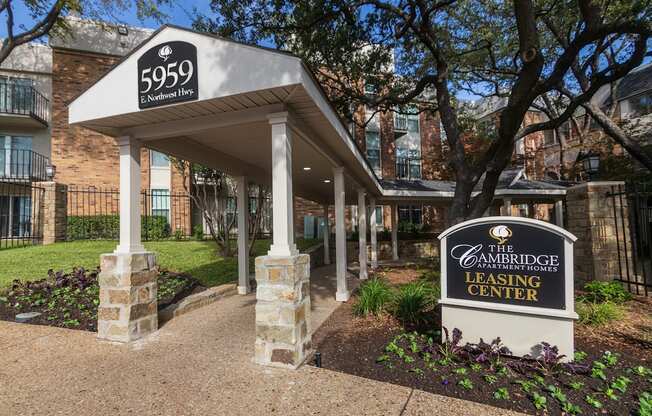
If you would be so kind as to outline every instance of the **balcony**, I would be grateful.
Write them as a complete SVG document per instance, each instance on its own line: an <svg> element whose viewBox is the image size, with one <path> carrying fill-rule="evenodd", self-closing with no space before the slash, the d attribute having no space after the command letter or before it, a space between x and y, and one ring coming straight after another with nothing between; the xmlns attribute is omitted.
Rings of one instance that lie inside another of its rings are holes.
<svg viewBox="0 0 652 416"><path fill-rule="evenodd" d="M396 163L396 178L406 180L417 180L422 178L421 171L421 158L397 158Z"/></svg>
<svg viewBox="0 0 652 416"><path fill-rule="evenodd" d="M48 126L49 118L49 100L31 85L25 85L9 81L11 82L0 82L0 115L3 125L12 125L22 127L33 127L40 128Z"/></svg>
<svg viewBox="0 0 652 416"><path fill-rule="evenodd" d="M46 157L30 150L16 149L0 149L0 180L33 181L45 181L49 179L48 171L49 159Z"/></svg>

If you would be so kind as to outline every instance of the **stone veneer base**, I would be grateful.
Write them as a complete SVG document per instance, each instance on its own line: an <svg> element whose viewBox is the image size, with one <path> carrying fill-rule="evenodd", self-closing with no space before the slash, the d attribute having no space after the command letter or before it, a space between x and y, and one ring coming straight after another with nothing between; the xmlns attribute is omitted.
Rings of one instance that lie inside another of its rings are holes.
<svg viewBox="0 0 652 416"><path fill-rule="evenodd" d="M310 324L310 256L305 253L294 256L285 257L265 256L257 257L255 262L257 286L256 293L256 323L255 362L262 365L297 369L309 357L312 351Z"/></svg>
<svg viewBox="0 0 652 416"><path fill-rule="evenodd" d="M99 275L100 297L100 304L98 310L98 338L104 340L125 343L138 340L158 329L157 302L157 284L158 270L154 253L144 252L142 253L120 253L102 254L101 259L101 271Z"/></svg>

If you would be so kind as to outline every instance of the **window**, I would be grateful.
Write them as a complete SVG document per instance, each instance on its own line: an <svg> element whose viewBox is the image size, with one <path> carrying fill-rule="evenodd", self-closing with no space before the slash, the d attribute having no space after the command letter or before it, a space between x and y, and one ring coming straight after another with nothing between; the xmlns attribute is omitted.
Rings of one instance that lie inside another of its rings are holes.
<svg viewBox="0 0 652 416"><path fill-rule="evenodd" d="M30 197L22 196L0 196L0 237L22 237L29 236L31 232L32 202Z"/></svg>
<svg viewBox="0 0 652 416"><path fill-rule="evenodd" d="M32 158L32 137L28 136L10 136L0 134L0 177L9 177L14 178L27 177L31 174Z"/></svg>
<svg viewBox="0 0 652 416"><path fill-rule="evenodd" d="M639 95L628 99L629 106L630 110L629 113L629 117L640 117L652 113L652 90L647 92Z"/></svg>
<svg viewBox="0 0 652 416"><path fill-rule="evenodd" d="M571 138L571 121L567 121L560 125L559 130L561 136L566 140L570 140Z"/></svg>
<svg viewBox="0 0 652 416"><path fill-rule="evenodd" d="M368 130L365 132L366 144L366 153L367 159L377 176L382 176L381 167L381 145L380 134L378 131Z"/></svg>
<svg viewBox="0 0 652 416"><path fill-rule="evenodd" d="M556 135L554 130L545 130L543 131L544 137L544 145L547 146L552 145L557 143L557 140Z"/></svg>
<svg viewBox="0 0 652 416"><path fill-rule="evenodd" d="M415 205L399 205L398 209L399 219L399 223L407 223L415 225L419 225L422 224L422 210L421 206Z"/></svg>
<svg viewBox="0 0 652 416"><path fill-rule="evenodd" d="M169 221L170 207L170 191L167 189L151 189L151 202L152 206L151 213L152 216L159 216L167 218Z"/></svg>
<svg viewBox="0 0 652 416"><path fill-rule="evenodd" d="M376 225L378 226L382 226L383 224L383 207L381 206L377 206L375 207L376 219Z"/></svg>
<svg viewBox="0 0 652 416"><path fill-rule="evenodd" d="M4 76L0 76L0 108L8 110L13 113L27 113L30 111L32 104L32 92L33 80L26 78L17 78Z"/></svg>
<svg viewBox="0 0 652 416"><path fill-rule="evenodd" d="M419 114L418 109L414 106L409 106L403 114L399 109L395 109L394 118L394 126L396 132L415 133L419 133L420 129L419 120Z"/></svg>
<svg viewBox="0 0 652 416"><path fill-rule="evenodd" d="M160 152L152 150L151 153L151 166L154 167L169 167L170 163L169 157L166 155Z"/></svg>

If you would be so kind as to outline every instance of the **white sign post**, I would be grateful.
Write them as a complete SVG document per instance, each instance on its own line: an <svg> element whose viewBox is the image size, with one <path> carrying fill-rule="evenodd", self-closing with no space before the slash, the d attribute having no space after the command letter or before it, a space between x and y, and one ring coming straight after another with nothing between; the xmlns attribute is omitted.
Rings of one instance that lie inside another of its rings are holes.
<svg viewBox="0 0 652 416"><path fill-rule="evenodd" d="M485 217L464 222L449 228L440 235L441 251L442 325L451 331L455 328L461 329L464 342L478 343L481 337L487 343L499 336L515 356L529 355L538 356L537 346L543 341L555 346L570 360L574 352L573 328L577 315L574 310L573 247L576 237L562 228L542 221L517 217Z"/></svg>

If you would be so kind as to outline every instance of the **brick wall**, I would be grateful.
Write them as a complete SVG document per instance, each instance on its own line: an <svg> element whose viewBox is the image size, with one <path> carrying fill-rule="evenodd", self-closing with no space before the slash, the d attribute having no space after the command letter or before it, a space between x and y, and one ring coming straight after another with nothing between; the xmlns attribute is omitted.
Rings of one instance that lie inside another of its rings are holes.
<svg viewBox="0 0 652 416"><path fill-rule="evenodd" d="M381 143L381 165L383 178L392 179L396 177L395 165L396 157L396 148L394 130L393 113L389 112L380 112L379 116Z"/></svg>
<svg viewBox="0 0 652 416"><path fill-rule="evenodd" d="M116 188L119 184L118 149L113 138L79 127L68 125L68 104L113 66L120 58L86 53L79 53L63 50L53 49L52 98L52 149L51 154L52 162L57 168L55 180L60 183L109 188Z"/></svg>
<svg viewBox="0 0 652 416"><path fill-rule="evenodd" d="M442 155L440 124L438 116L428 112L422 112L420 115L420 128L422 167L422 178L428 180L436 180L443 179L443 169L445 165Z"/></svg>
<svg viewBox="0 0 652 416"><path fill-rule="evenodd" d="M574 245L575 273L575 281L577 285L587 281L596 280L609 281L617 277L620 273L618 262L618 249L624 247L632 248L630 237L628 232L616 234L614 214L614 198L607 196L614 186L624 184L615 182L589 182L568 188L566 202L567 230L578 238ZM627 209L627 199L623 197L624 226L625 230L629 229ZM620 212L621 204L617 203L616 212Z"/></svg>

